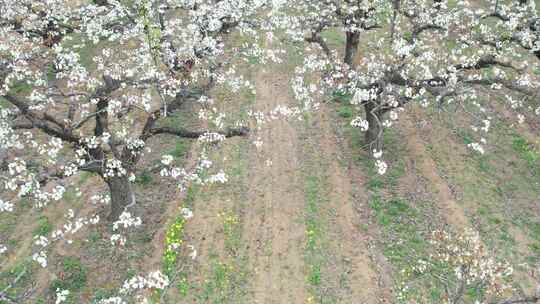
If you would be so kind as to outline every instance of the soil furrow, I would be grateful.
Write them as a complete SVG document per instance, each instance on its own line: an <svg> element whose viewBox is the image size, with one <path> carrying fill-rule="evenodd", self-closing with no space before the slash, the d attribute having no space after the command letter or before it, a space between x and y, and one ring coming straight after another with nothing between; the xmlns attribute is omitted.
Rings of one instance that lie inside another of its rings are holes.
<svg viewBox="0 0 540 304"><path fill-rule="evenodd" d="M330 208L335 208L335 222L329 228L331 246L331 251L350 267L346 271L346 278L349 291L347 296L343 299L348 303L387 303L390 298L390 286L379 286L379 277L385 273L377 273L377 266L370 256L369 250L371 237L367 229L360 230L369 225L366 218L362 217L354 207L357 202L367 207L368 196L363 187L363 180L358 176L347 171L339 164L340 154L338 141L332 130L330 119L323 110L321 114L321 152L328 165L329 200ZM349 171L356 170L351 167Z"/></svg>

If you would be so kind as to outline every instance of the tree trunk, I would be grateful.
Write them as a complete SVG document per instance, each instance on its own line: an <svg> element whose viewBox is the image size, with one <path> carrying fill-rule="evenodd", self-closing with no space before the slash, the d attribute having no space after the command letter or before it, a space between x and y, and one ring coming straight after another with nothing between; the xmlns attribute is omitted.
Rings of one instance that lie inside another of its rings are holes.
<svg viewBox="0 0 540 304"><path fill-rule="evenodd" d="M344 62L350 66L354 65L353 64L353 61L357 53L359 44L360 33L356 32L346 32L346 46L345 53Z"/></svg>
<svg viewBox="0 0 540 304"><path fill-rule="evenodd" d="M393 7L393 13L391 21L391 26L390 35L391 43L393 43L395 34L395 29L397 16L400 8L400 5L401 1L399 0L394 0L392 1Z"/></svg>
<svg viewBox="0 0 540 304"><path fill-rule="evenodd" d="M368 121L369 125L367 132L365 134L365 143L368 149L370 154L372 154L374 150L378 151L382 150L382 143L383 145L382 136L382 129L380 113L374 108L377 106L371 103L366 103L364 107L366 114L366 120Z"/></svg>
<svg viewBox="0 0 540 304"><path fill-rule="evenodd" d="M126 174L123 176L117 176L110 178L106 179L110 192L111 198L111 211L108 217L108 221L116 221L128 205L135 203L135 196L132 190L131 185Z"/></svg>

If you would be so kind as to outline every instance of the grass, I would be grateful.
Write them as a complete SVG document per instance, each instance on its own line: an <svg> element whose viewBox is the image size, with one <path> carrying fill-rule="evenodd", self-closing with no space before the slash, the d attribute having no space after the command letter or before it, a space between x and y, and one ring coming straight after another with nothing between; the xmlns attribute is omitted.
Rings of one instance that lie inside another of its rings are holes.
<svg viewBox="0 0 540 304"><path fill-rule="evenodd" d="M230 254L235 255L236 251L241 245L241 237L240 239L241 231L241 226L239 225L240 221L239 217L232 211L227 211L219 214L223 222L223 229L225 245L225 248Z"/></svg>
<svg viewBox="0 0 540 304"><path fill-rule="evenodd" d="M425 233L430 229L432 219L428 216L432 206L429 202L413 201L404 198L395 192L399 183L399 178L405 174L405 165L402 153L398 147L399 143L397 131L385 132L385 144L388 151L395 151L392 156L387 156L385 160L389 162L389 169L384 176L378 175L371 160L366 159L360 160L359 164L366 168L368 177L367 186L371 193L369 203L377 223L381 230L383 238L381 242L383 253L395 269L394 282L397 289L407 284L409 279L408 275L414 262L418 259L428 255L428 245ZM414 299L420 298L427 294L439 299L436 295L443 294L438 286L430 286L430 281L421 279L416 282L415 287L396 299L398 303L408 303ZM438 303L434 300L420 303Z"/></svg>
<svg viewBox="0 0 540 304"><path fill-rule="evenodd" d="M365 184L370 193L369 205L373 213L376 224L380 228L382 239L379 240L382 252L394 269L393 275L395 287L398 291L408 283L413 263L419 258L427 256L429 251L426 233L431 230L434 224L431 213L435 212L431 202L407 199L400 194L400 179L406 174L405 150L401 134L394 128L386 129L384 133L384 143L386 152L383 157L390 167L384 176L379 175L376 171L373 161L364 150L364 143L361 132L350 126L350 119L341 114L341 108L348 103L350 96L335 91L332 98L336 102L334 106L340 119L344 134L348 139L352 153L351 157L358 166L362 167L367 177ZM440 303L443 292L440 286L432 286L428 279L419 278L412 289L396 299L396 303L407 303L420 299L420 303ZM353 115L359 115L358 110L354 109Z"/></svg>
<svg viewBox="0 0 540 304"><path fill-rule="evenodd" d="M186 297L189 289L189 285L187 281L187 274L178 269L180 260L180 249L176 248L176 246L181 248L184 244L184 232L187 221L183 215L179 214L169 226L166 232L164 248L165 247L164 253L162 259L162 272L170 278L177 277L178 280L176 286L181 296ZM194 185L186 189L186 196L182 203L182 207L191 209L195 200L196 194L198 191L198 187Z"/></svg>
<svg viewBox="0 0 540 304"><path fill-rule="evenodd" d="M306 218L305 222L306 228L306 261L309 267L307 278L308 283L312 286L311 291L316 298L321 298L320 292L321 278L321 268L324 262L325 264L324 254L322 253L323 245L324 224L320 214L320 204L322 203L322 199L320 191L321 185L320 179L316 176L309 175L305 179Z"/></svg>
<svg viewBox="0 0 540 304"><path fill-rule="evenodd" d="M345 105L341 105L338 110L338 115L343 118L352 118L353 116L353 110L351 106Z"/></svg>
<svg viewBox="0 0 540 304"><path fill-rule="evenodd" d="M46 236L52 231L53 225L52 225L47 217L41 214L37 220L37 226L33 231L33 235L36 236Z"/></svg>
<svg viewBox="0 0 540 304"><path fill-rule="evenodd" d="M317 129L313 127L314 120L309 116L302 125L302 151L304 157L302 161L302 177L304 197L304 217L305 231L304 262L306 266L306 281L308 288L308 296L307 303L330 304L343 303L350 292L349 280L352 279L349 274L351 267L346 258L340 251L341 245L338 241L332 239L335 234L336 238L340 232L339 228L330 226L336 219L336 201L330 199L330 192L332 191L327 173L329 164L322 153L320 143L321 139Z"/></svg>
<svg viewBox="0 0 540 304"><path fill-rule="evenodd" d="M219 244L215 243L211 245L209 258L204 261L208 268L201 272L199 277L204 279L196 280L187 274L192 273L188 271L180 275L175 285L181 298L173 299L179 302L212 303L242 303L247 293L248 278L246 249L242 242L242 212L245 208L245 183L248 154L247 141L239 141L230 151L214 150L208 155L211 159L219 158L214 153L219 153L220 160L216 161L215 166L223 168L230 178L226 186L218 185L211 185L212 190L199 192L188 190L184 205L194 210L194 216L198 216L197 209L199 203L206 204L213 197L218 197L223 206L219 207L222 211L217 214L221 226L217 238L223 238L223 249L218 249ZM198 262L191 263L188 256L183 266L196 268L200 267ZM227 158L227 162L221 161L224 152Z"/></svg>
<svg viewBox="0 0 540 304"><path fill-rule="evenodd" d="M192 284L191 289L195 291L195 298L201 303L244 303L248 291L246 287L249 283L249 274L247 268L248 263L246 249L242 242L242 210L246 208L244 195L247 191L244 187L247 171L247 142L240 142L230 153L229 165L226 171L229 175L229 184L235 186L219 188L214 191L227 205L218 215L221 226L224 247L222 253L218 255L216 247L212 249L213 253L210 257L210 268L204 283Z"/></svg>
<svg viewBox="0 0 540 304"><path fill-rule="evenodd" d="M108 46L109 42L105 40L98 42L98 44L94 44L86 39L83 34L71 34L68 39L64 39L61 44L64 49L75 49L79 57L79 63L85 68L89 71L94 70L96 65L93 60L93 57L97 54L98 50L100 50ZM82 47L75 47L80 46Z"/></svg>
<svg viewBox="0 0 540 304"><path fill-rule="evenodd" d="M341 48L346 42L345 34L343 32L336 28L331 28L321 33L321 37L327 42L328 46L332 49Z"/></svg>
<svg viewBox="0 0 540 304"><path fill-rule="evenodd" d="M540 164L539 155L534 146L510 127L506 120L493 120L491 129L487 137L486 153L482 155L471 152L464 154L455 152L455 145L466 145L475 141L476 135L460 126L471 124L467 120L456 123L454 114L442 119L434 120L434 132L441 134L439 129L448 130L454 129L453 136L449 137L446 145L434 144L430 145L429 152L454 189L458 200L470 213L471 223L479 232L484 243L493 251L497 252L497 258L506 259L512 263L517 272L528 272L527 267L535 268L540 258L540 241L538 237L537 225L540 221L534 210L535 201L540 194L539 180L540 172ZM524 240L525 244L518 244L518 236ZM519 282L523 286L528 282ZM524 250L526 244L530 247Z"/></svg>
<svg viewBox="0 0 540 304"><path fill-rule="evenodd" d="M25 271L26 271L20 278L17 283L7 290L7 295L13 298L16 298L26 292L31 285L33 277L32 276L35 270L32 265L32 261L28 260L24 260L19 262L6 271L0 272L0 291L4 290L8 286L20 275ZM1 300L0 303L4 304Z"/></svg>
<svg viewBox="0 0 540 304"><path fill-rule="evenodd" d="M178 159L182 159L186 157L191 145L189 141L184 139L180 139L175 142L175 146L174 147L168 154L169 154Z"/></svg>
<svg viewBox="0 0 540 304"><path fill-rule="evenodd" d="M198 287L192 284L191 289L200 291L195 295L197 300L202 303L242 303L247 291L244 287L247 283L248 277L246 257L240 253L242 246L241 237L242 227L240 224L240 218L233 211L226 211L219 214L222 224L226 256L221 258L215 253L210 256L211 267L207 279ZM187 290L186 285L183 290Z"/></svg>
<svg viewBox="0 0 540 304"><path fill-rule="evenodd" d="M536 176L540 176L540 152L536 151L533 144L529 142L518 134L514 134L513 138L512 145L513 150L517 153L519 157L527 163L529 167L532 171L532 174Z"/></svg>
<svg viewBox="0 0 540 304"><path fill-rule="evenodd" d="M70 290L70 303L76 303L74 299L76 292L82 289L86 285L87 277L87 268L82 264L80 259L75 257L65 257L62 262L61 267L56 279L51 282L50 289L51 293L55 294L56 290Z"/></svg>
<svg viewBox="0 0 540 304"><path fill-rule="evenodd" d="M210 303L214 304L229 303L233 303L234 299L240 300L234 296L235 291L233 291L238 284L239 275L244 273L238 273L232 264L219 261L216 255L215 257L211 257L211 272L209 277L202 286L202 292L196 297L202 303ZM237 291L242 292L242 289Z"/></svg>
<svg viewBox="0 0 540 304"><path fill-rule="evenodd" d="M179 252L179 250L174 246L182 246L184 242L183 239L184 231L186 220L183 215L178 215L174 221L169 227L166 232L165 241L165 249L163 257L162 267L165 275L172 276L174 271L176 270Z"/></svg>
<svg viewBox="0 0 540 304"><path fill-rule="evenodd" d="M135 179L135 183L140 185L142 186L146 186L153 182L153 178L151 172L147 170L143 170L140 174L137 175Z"/></svg>
<svg viewBox="0 0 540 304"><path fill-rule="evenodd" d="M111 297L114 296L115 291L110 289L108 289L100 288L93 293L93 296L90 302L90 304L100 304L101 301Z"/></svg>
<svg viewBox="0 0 540 304"><path fill-rule="evenodd" d="M80 173L80 177L78 185L83 185L95 174L90 172L84 171Z"/></svg>

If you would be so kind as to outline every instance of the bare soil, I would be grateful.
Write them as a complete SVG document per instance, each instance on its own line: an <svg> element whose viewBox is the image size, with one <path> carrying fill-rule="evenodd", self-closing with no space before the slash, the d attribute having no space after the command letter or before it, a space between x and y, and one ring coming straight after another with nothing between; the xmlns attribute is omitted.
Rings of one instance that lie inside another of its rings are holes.
<svg viewBox="0 0 540 304"><path fill-rule="evenodd" d="M302 222L302 215L304 204L299 155L297 155L299 140L293 124L285 120L276 120L262 126L257 134L263 142L261 150L250 154L248 179L249 183L248 204L250 208L246 210L243 233L247 248L252 274L252 303L306 303L306 273L302 248L305 243L305 228ZM268 112L280 104L286 103L290 100L287 76L267 72L258 74L255 80L258 95L255 108L261 111Z"/></svg>

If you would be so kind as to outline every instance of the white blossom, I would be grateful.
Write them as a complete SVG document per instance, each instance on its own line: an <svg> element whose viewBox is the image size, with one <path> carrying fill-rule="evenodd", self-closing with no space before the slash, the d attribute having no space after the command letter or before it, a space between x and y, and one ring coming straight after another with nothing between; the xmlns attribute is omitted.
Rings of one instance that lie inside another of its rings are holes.
<svg viewBox="0 0 540 304"><path fill-rule="evenodd" d="M58 288L56 290L56 299L55 304L59 304L65 302L70 293L69 290L62 290Z"/></svg>

